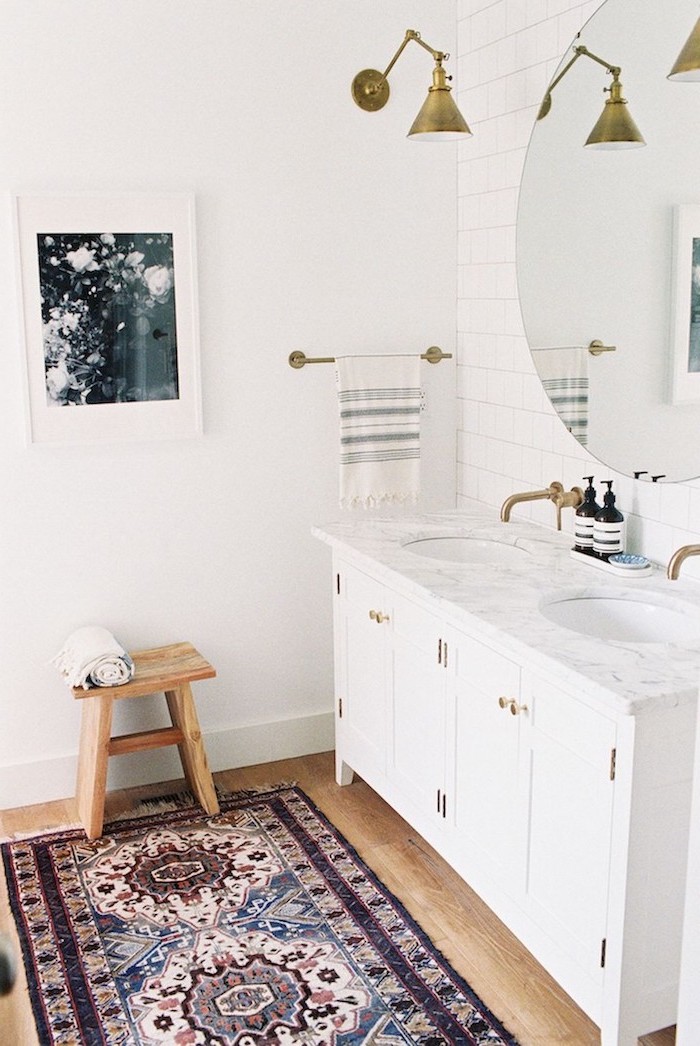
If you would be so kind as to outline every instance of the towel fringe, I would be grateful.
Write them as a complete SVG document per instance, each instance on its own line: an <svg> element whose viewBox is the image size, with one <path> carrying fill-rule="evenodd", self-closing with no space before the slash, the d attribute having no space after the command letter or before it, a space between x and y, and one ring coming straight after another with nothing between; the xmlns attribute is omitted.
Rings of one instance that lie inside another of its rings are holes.
<svg viewBox="0 0 700 1046"><path fill-rule="evenodd" d="M416 504L418 500L418 492L406 492L404 493L386 493L362 496L358 495L342 498L340 504L342 508L360 508L371 509L384 506L391 504Z"/></svg>

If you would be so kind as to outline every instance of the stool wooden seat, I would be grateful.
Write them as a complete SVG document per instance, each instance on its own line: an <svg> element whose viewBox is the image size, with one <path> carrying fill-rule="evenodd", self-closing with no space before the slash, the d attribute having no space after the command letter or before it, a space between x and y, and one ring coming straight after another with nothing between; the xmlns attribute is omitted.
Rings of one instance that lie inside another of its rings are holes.
<svg viewBox="0 0 700 1046"><path fill-rule="evenodd" d="M146 750L177 744L185 777L190 789L204 809L212 815L220 811L203 743L190 682L215 677L216 671L190 643L178 643L131 654L136 669L133 678L124 685L89 689L73 688L74 698L83 701L76 795L79 817L89 839L102 836L108 757L116 755ZM113 701L164 692L172 726L164 728L111 737Z"/></svg>

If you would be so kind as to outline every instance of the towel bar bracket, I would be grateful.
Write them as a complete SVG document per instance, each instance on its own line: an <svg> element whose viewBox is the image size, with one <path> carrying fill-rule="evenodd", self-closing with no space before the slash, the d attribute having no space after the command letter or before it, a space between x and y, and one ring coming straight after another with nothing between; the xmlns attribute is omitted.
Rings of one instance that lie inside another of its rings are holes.
<svg viewBox="0 0 700 1046"><path fill-rule="evenodd" d="M588 347L589 353L594 356L597 356L603 353L616 351L616 346L606 346L598 339L591 341Z"/></svg>

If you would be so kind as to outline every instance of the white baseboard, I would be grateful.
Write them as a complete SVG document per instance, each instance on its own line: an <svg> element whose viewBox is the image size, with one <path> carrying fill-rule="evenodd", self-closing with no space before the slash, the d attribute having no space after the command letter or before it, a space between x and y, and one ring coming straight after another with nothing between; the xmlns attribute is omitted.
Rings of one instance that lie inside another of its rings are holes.
<svg viewBox="0 0 700 1046"><path fill-rule="evenodd" d="M209 764L213 771L223 770L328 751L334 748L334 714L330 712L296 718L256 724L205 733L204 738ZM77 768L77 754L68 756L9 765L0 768L0 810L70 797L74 794ZM108 790L164 781L182 777L182 770L177 751L174 747L110 758L108 770Z"/></svg>

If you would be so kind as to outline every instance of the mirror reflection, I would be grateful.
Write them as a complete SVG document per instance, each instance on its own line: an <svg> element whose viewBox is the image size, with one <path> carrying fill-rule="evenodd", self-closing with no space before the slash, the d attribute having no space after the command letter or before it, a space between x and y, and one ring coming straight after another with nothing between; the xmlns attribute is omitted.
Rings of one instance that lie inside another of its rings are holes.
<svg viewBox="0 0 700 1046"><path fill-rule="evenodd" d="M700 84L671 82L667 77L698 16L696 0L682 0L646 7L642 18L636 0L607 0L572 41L621 68L622 90L646 143L646 148L592 150L584 145L600 114L612 79L596 61L579 60L555 86L547 114L535 124L522 177L517 234L518 284L525 327L536 368L562 420L595 457L621 473L667 482L700 476L700 355L692 349L700 343L700 128ZM552 82L576 53L570 48L552 78ZM609 350L593 355L587 348L595 340Z"/></svg>

